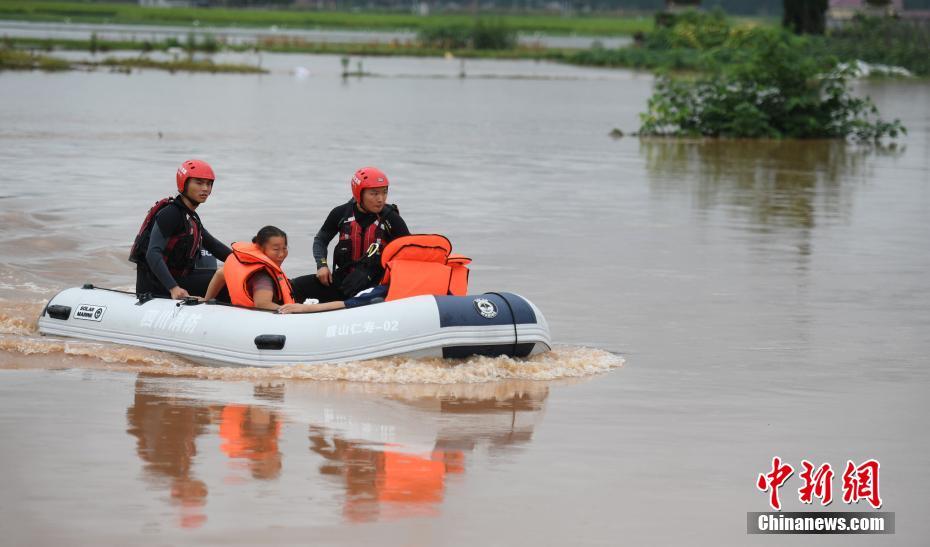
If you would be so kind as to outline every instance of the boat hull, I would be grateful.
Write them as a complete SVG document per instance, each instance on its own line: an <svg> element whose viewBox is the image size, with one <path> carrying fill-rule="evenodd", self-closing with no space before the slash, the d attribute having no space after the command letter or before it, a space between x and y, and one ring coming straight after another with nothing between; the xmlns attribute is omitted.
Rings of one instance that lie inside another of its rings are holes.
<svg viewBox="0 0 930 547"><path fill-rule="evenodd" d="M549 350L551 345L548 326L541 312L527 299L511 293L490 293L466 296L421 296L355 308L320 313L281 315L269 312L208 303L190 304L158 297L141 303L134 294L89 287L66 289L51 299L39 318L38 327L41 334L124 344L173 353L199 363L257 366L332 363L396 356L463 358L476 355L523 357Z"/></svg>

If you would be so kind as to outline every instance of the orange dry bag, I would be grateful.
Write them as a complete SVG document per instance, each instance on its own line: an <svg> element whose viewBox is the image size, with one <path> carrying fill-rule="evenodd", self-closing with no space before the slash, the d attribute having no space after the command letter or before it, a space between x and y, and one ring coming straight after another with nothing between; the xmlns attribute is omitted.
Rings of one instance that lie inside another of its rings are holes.
<svg viewBox="0 0 930 547"><path fill-rule="evenodd" d="M389 284L387 301L421 295L447 295L451 294L464 295L467 291L468 270L465 266L471 260L460 255L450 255L452 246L445 236L434 234L422 234L400 237L390 242L382 253L382 265L386 271L381 284Z"/></svg>

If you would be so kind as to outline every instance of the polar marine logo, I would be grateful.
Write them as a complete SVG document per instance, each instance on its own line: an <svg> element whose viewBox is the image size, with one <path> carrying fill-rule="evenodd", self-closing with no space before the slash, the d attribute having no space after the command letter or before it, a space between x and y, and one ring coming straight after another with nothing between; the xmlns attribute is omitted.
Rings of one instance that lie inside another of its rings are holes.
<svg viewBox="0 0 930 547"><path fill-rule="evenodd" d="M106 309L106 306L101 306L81 304L79 305L74 314L74 319L79 319L93 321L101 321Z"/></svg>
<svg viewBox="0 0 930 547"><path fill-rule="evenodd" d="M492 302L483 298L479 298L474 301L475 308L480 315L489 319L496 317L498 313L496 305Z"/></svg>

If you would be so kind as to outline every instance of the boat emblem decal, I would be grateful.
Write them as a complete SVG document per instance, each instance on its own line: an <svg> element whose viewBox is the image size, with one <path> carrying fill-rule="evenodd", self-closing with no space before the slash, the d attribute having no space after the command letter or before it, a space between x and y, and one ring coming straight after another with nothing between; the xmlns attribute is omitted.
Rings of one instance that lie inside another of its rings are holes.
<svg viewBox="0 0 930 547"><path fill-rule="evenodd" d="M107 306L88 305L86 304L80 304L74 314L74 318L78 319L94 321L101 321Z"/></svg>
<svg viewBox="0 0 930 547"><path fill-rule="evenodd" d="M473 302L478 313L483 317L490 319L496 317L498 313L496 305L488 299L482 298L478 298Z"/></svg>

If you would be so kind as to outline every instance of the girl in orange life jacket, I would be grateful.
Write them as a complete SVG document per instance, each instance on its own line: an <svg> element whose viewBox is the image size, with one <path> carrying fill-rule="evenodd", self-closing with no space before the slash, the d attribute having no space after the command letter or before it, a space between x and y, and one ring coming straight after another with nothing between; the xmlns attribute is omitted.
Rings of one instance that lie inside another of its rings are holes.
<svg viewBox="0 0 930 547"><path fill-rule="evenodd" d="M224 267L216 272L207 289L205 296L207 300L215 298L225 286L228 290L231 304L262 309L276 310L280 305L293 302L290 285L280 266L288 255L287 234L275 226L264 226L254 237L251 244L243 243L234 243L232 252L226 260Z"/></svg>
<svg viewBox="0 0 930 547"><path fill-rule="evenodd" d="M380 250L392 240L410 233L406 224L400 216L396 207L386 202L389 183L387 176L378 168L366 167L356 171L350 180L352 199L331 211L314 239L313 252L318 267L317 274L301 276L292 280L296 300L300 302L307 298L315 298L322 302L327 302L345 299L368 287L377 286L381 281L380 260ZM359 260L370 262L373 266L369 279L357 283L347 282L352 273L362 267ZM331 272L327 259L329 242L339 235L333 258L334 268ZM363 260L370 248L374 254L368 259Z"/></svg>
<svg viewBox="0 0 930 547"><path fill-rule="evenodd" d="M345 302L340 301L321 304L295 304L292 295L292 288L281 267L288 254L287 234L275 226L265 226L259 231L250 244L234 243L232 252L225 262L224 268L217 271L207 289L205 299L215 298L224 287L228 290L230 301L234 305L279 311L283 313L300 313L326 311L370 303L378 294Z"/></svg>

